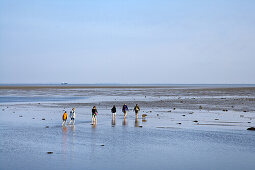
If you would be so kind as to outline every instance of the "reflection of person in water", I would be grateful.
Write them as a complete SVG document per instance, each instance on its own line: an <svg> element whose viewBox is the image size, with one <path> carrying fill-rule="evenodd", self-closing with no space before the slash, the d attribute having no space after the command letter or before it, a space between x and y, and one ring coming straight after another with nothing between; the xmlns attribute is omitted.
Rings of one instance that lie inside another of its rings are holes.
<svg viewBox="0 0 255 170"><path fill-rule="evenodd" d="M66 126L62 128L63 136L63 141L62 146L63 152L66 152L67 146L67 135L68 129Z"/></svg>
<svg viewBox="0 0 255 170"><path fill-rule="evenodd" d="M127 121L125 117L124 116L123 125L124 126L128 125L127 124Z"/></svg>
<svg viewBox="0 0 255 170"><path fill-rule="evenodd" d="M116 124L116 116L112 115L112 126L115 126Z"/></svg>
<svg viewBox="0 0 255 170"><path fill-rule="evenodd" d="M135 119L135 127L139 127L139 122L137 116Z"/></svg>

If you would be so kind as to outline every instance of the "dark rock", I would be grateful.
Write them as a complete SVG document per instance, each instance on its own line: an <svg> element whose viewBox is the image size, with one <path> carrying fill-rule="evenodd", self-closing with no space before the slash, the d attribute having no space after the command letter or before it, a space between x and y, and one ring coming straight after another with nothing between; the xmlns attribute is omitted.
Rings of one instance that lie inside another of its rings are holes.
<svg viewBox="0 0 255 170"><path fill-rule="evenodd" d="M183 115L181 116L185 116L187 115Z"/></svg>
<svg viewBox="0 0 255 170"><path fill-rule="evenodd" d="M223 111L227 112L229 110L223 109Z"/></svg>
<svg viewBox="0 0 255 170"><path fill-rule="evenodd" d="M195 112L191 112L188 114L193 114Z"/></svg>
<svg viewBox="0 0 255 170"><path fill-rule="evenodd" d="M202 106L199 106L200 111L202 108Z"/></svg>
<svg viewBox="0 0 255 170"><path fill-rule="evenodd" d="M159 116L159 114L156 115Z"/></svg>
<svg viewBox="0 0 255 170"><path fill-rule="evenodd" d="M194 121L192 122L199 122L196 120Z"/></svg>
<svg viewBox="0 0 255 170"><path fill-rule="evenodd" d="M246 123L250 123L252 122L248 122Z"/></svg>
<svg viewBox="0 0 255 170"><path fill-rule="evenodd" d="M176 110L176 108L173 108L173 110Z"/></svg>
<svg viewBox="0 0 255 170"><path fill-rule="evenodd" d="M246 129L249 130L255 131L255 127L251 127L249 128Z"/></svg>
<svg viewBox="0 0 255 170"><path fill-rule="evenodd" d="M23 117L21 114L19 117Z"/></svg>
<svg viewBox="0 0 255 170"><path fill-rule="evenodd" d="M42 120L45 120L45 118L42 118Z"/></svg>
<svg viewBox="0 0 255 170"><path fill-rule="evenodd" d="M139 126L141 128L144 126Z"/></svg>
<svg viewBox="0 0 255 170"><path fill-rule="evenodd" d="M216 119L214 120L218 120L220 119Z"/></svg>
<svg viewBox="0 0 255 170"><path fill-rule="evenodd" d="M243 112L247 112L245 109Z"/></svg>
<svg viewBox="0 0 255 170"><path fill-rule="evenodd" d="M34 119L36 118L31 118Z"/></svg>
<svg viewBox="0 0 255 170"><path fill-rule="evenodd" d="M103 144L101 145L99 146L106 146Z"/></svg>
<svg viewBox="0 0 255 170"><path fill-rule="evenodd" d="M170 110L166 112L171 112L171 110Z"/></svg>
<svg viewBox="0 0 255 170"><path fill-rule="evenodd" d="M176 124L180 124L182 123L178 123Z"/></svg>
<svg viewBox="0 0 255 170"><path fill-rule="evenodd" d="M49 128L49 126L44 127L47 128Z"/></svg>
<svg viewBox="0 0 255 170"><path fill-rule="evenodd" d="M47 152L47 154L53 154L53 152Z"/></svg>

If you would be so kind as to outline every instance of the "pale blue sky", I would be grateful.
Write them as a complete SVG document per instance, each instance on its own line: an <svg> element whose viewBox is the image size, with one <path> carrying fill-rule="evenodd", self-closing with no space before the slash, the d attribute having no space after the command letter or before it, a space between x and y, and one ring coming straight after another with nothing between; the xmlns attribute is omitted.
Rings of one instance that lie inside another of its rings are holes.
<svg viewBox="0 0 255 170"><path fill-rule="evenodd" d="M77 83L255 83L255 68L255 0L249 0L21 0L0 0L0 83L58 83L62 82Z"/></svg>

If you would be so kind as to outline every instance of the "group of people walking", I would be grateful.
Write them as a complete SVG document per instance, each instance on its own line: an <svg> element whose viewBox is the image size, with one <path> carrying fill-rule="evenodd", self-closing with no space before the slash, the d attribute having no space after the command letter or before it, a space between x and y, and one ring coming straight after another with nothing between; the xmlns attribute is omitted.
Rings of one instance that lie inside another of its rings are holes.
<svg viewBox="0 0 255 170"><path fill-rule="evenodd" d="M96 124L97 122L97 118L98 112L96 106L93 106L92 111L92 124ZM75 108L73 108L70 112L70 119L69 126L71 123L72 122L74 126L75 122ZM122 111L124 114L124 119L125 119L127 115L127 111L129 111L128 107L125 103L122 107ZM62 117L63 121L62 126L66 125L66 124L68 117L67 112L65 111ZM137 103L132 111L135 111L136 117L136 118L138 117L138 113L140 110L140 108ZM113 118L117 119L116 118L116 114L117 110L114 104L111 110Z"/></svg>

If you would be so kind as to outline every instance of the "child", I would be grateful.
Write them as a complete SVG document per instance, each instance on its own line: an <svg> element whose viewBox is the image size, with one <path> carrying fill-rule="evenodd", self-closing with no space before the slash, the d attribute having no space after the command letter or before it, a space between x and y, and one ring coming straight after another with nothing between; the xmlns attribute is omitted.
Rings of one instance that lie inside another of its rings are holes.
<svg viewBox="0 0 255 170"><path fill-rule="evenodd" d="M66 127L66 123L68 116L66 112L67 111L65 111L62 117L63 121L62 126L63 126L64 122Z"/></svg>
<svg viewBox="0 0 255 170"><path fill-rule="evenodd" d="M70 111L70 115L71 121L70 119L69 126L70 124L73 120L73 125L74 127L75 119L75 108L74 108Z"/></svg>

